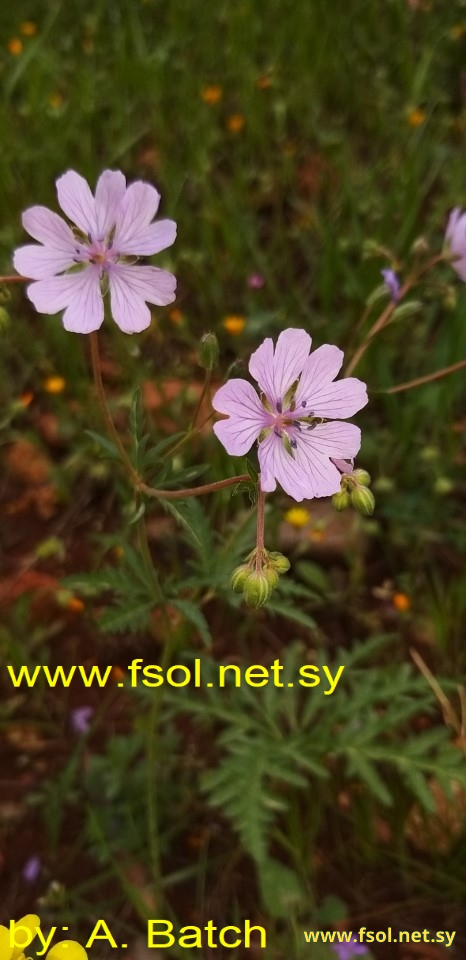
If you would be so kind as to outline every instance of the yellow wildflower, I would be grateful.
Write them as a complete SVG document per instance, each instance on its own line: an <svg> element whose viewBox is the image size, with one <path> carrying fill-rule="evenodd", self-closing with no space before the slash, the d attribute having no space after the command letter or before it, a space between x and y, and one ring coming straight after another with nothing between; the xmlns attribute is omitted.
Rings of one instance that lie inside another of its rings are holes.
<svg viewBox="0 0 466 960"><path fill-rule="evenodd" d="M311 516L308 510L302 507L292 507L285 512L284 518L287 523L294 527L299 528L306 526L310 522Z"/></svg>
<svg viewBox="0 0 466 960"><path fill-rule="evenodd" d="M228 117L226 122L227 128L231 133L239 133L243 128L245 123L245 119L243 115L239 114L233 114Z"/></svg>
<svg viewBox="0 0 466 960"><path fill-rule="evenodd" d="M222 322L224 329L229 333L234 336L240 335L243 331L246 323L245 317L234 315L229 315L224 318Z"/></svg>
<svg viewBox="0 0 466 960"><path fill-rule="evenodd" d="M40 920L38 916L34 915L26 915L14 924L11 929L0 924L0 955L3 960L24 960L25 956L24 951L32 942L37 934L37 931L40 927Z"/></svg>
<svg viewBox="0 0 466 960"><path fill-rule="evenodd" d="M217 104L221 100L223 93L222 87L217 85L210 85L202 88L201 95L202 99L206 104L213 105Z"/></svg>
<svg viewBox="0 0 466 960"><path fill-rule="evenodd" d="M20 32L25 36L31 37L35 35L37 31L37 26L34 22L30 21L26 21L20 24Z"/></svg>
<svg viewBox="0 0 466 960"><path fill-rule="evenodd" d="M407 122L411 127L416 128L422 125L425 121L427 116L425 112L421 108L417 108L409 111L407 115Z"/></svg>
<svg viewBox="0 0 466 960"><path fill-rule="evenodd" d="M405 612L409 610L411 606L411 601L407 594L400 592L395 592L392 598L392 603L395 608L398 612Z"/></svg>
<svg viewBox="0 0 466 960"><path fill-rule="evenodd" d="M49 97L48 101L49 105L52 109L59 109L63 105L64 99L63 95L59 92L53 92Z"/></svg>
<svg viewBox="0 0 466 960"><path fill-rule="evenodd" d="M43 383L43 387L46 393L53 394L58 394L63 392L66 386L66 382L64 378L60 376L49 376Z"/></svg>
<svg viewBox="0 0 466 960"><path fill-rule="evenodd" d="M15 37L10 40L7 45L8 52L13 56L17 56L21 54L23 50L23 44L20 38Z"/></svg>

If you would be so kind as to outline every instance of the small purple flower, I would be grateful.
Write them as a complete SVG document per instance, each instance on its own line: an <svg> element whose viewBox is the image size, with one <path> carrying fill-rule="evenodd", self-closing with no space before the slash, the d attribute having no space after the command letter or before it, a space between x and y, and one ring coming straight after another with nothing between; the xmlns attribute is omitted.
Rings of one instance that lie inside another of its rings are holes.
<svg viewBox="0 0 466 960"><path fill-rule="evenodd" d="M140 256L150 256L172 245L176 235L176 224L170 220L152 222L159 205L160 195L152 185L138 181L127 187L122 172L105 170L98 180L94 197L86 181L74 171L68 171L56 181L59 206L76 227L71 227L55 213L43 206L34 206L25 211L22 218L24 229L40 243L19 248L14 255L14 268L24 276L36 281L28 287L27 293L38 312L52 314L65 310L62 321L66 330L79 333L89 333L100 328L104 318L103 296L110 290L110 307L113 318L122 331L130 334L139 332L149 326L151 317L147 302L159 305L170 304L175 298L176 279L171 273L152 266L139 266L135 263Z"/></svg>
<svg viewBox="0 0 466 960"><path fill-rule="evenodd" d="M391 269L380 270L384 280L385 286L391 298L394 303L398 302L400 298L400 282L395 272Z"/></svg>
<svg viewBox="0 0 466 960"><path fill-rule="evenodd" d="M368 953L367 947L354 939L349 943L338 943L340 944L333 943L332 948L339 960L352 960L353 957L365 955Z"/></svg>
<svg viewBox="0 0 466 960"><path fill-rule="evenodd" d="M87 734L90 728L92 717L95 711L93 707L88 705L86 706L78 707L72 710L70 720L72 731L78 736Z"/></svg>
<svg viewBox="0 0 466 960"><path fill-rule="evenodd" d="M261 274L257 273L253 273L248 276L247 280L247 284L250 289L260 289L264 286L265 282L264 278Z"/></svg>
<svg viewBox="0 0 466 960"><path fill-rule="evenodd" d="M463 213L459 208L455 208L450 214L445 237L445 240L452 254L456 255L457 259L450 264L464 282L466 280L466 213Z"/></svg>
<svg viewBox="0 0 466 960"><path fill-rule="evenodd" d="M42 867L42 863L39 857L34 855L27 859L21 871L22 877L26 883L33 884L36 882L41 872Z"/></svg>
<svg viewBox="0 0 466 960"><path fill-rule="evenodd" d="M261 392L260 398L251 384L243 379L231 379L217 391L212 401L214 409L229 417L214 424L214 432L229 454L243 457L257 439L262 491L275 491L278 480L285 492L298 501L309 498L330 496L340 490L340 471L331 460L352 460L360 448L360 430L356 426L329 419L350 417L364 406L368 400L365 384L354 377L333 382L343 363L343 353L336 346L322 345L310 355L311 337L303 330L289 328L279 335L275 349L272 339L267 338L251 357L248 370L258 382Z"/></svg>

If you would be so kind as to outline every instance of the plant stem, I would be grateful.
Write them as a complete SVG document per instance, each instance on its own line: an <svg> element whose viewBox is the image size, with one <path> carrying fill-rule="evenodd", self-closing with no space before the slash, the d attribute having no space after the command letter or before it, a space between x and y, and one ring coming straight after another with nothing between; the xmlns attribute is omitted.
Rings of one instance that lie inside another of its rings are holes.
<svg viewBox="0 0 466 960"><path fill-rule="evenodd" d="M120 454L123 463L133 484L137 486L139 482L139 477L130 460L113 422L107 402L101 374L100 355L99 351L98 336L95 331L90 334L91 355L94 380L97 396L102 415L109 433L115 444Z"/></svg>
<svg viewBox="0 0 466 960"><path fill-rule="evenodd" d="M440 262L445 262L445 254L440 254L432 258L421 268L407 277L399 292L398 301L389 303L382 313L377 319L347 365L345 372L346 377L350 376L361 359L374 336L383 329L390 320L394 312L400 304L403 298L406 294L420 279L427 272Z"/></svg>
<svg viewBox="0 0 466 960"><path fill-rule="evenodd" d="M193 418L191 422L190 428L189 432L192 432L195 428L198 416L207 393L210 385L211 379L211 371L209 368L205 373L205 378L203 386Z"/></svg>
<svg viewBox="0 0 466 960"><path fill-rule="evenodd" d="M191 497L205 495L245 481L250 481L250 474L244 474L203 485L193 488L187 488L179 490L168 490L153 488L146 484L138 478L136 486L138 490L150 497L170 500L185 499Z"/></svg>
<svg viewBox="0 0 466 960"><path fill-rule="evenodd" d="M10 276L6 276L0 277L0 283L12 283L29 282L28 278L20 275L14 275Z"/></svg>
<svg viewBox="0 0 466 960"><path fill-rule="evenodd" d="M150 710L147 731L147 815L151 869L157 908L163 909L164 899L160 852L159 809L157 787L157 749L159 737L159 722L163 696L158 689L154 694L154 701ZM166 610L165 597L151 556L144 517L140 517L137 524L138 543L141 556L154 584L154 591L158 600L165 622L165 642L161 667L163 677L170 662L174 643L173 638L170 634L170 626Z"/></svg>
<svg viewBox="0 0 466 960"><path fill-rule="evenodd" d="M381 391L374 391L388 394L392 394L410 389L435 380L439 379L465 367L466 367L466 359L464 359L447 367L432 373L398 385L394 387Z"/></svg>
<svg viewBox="0 0 466 960"><path fill-rule="evenodd" d="M265 495L259 483L258 488L257 511L257 526L256 549L256 571L259 572L262 570L262 561L264 546L264 513Z"/></svg>

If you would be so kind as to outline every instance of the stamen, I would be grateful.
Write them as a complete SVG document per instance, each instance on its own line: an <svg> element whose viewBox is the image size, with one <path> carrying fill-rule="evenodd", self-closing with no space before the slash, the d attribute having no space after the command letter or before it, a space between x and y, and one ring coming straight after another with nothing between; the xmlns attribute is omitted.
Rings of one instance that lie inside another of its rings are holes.
<svg viewBox="0 0 466 960"><path fill-rule="evenodd" d="M295 449L297 448L297 443L296 439L292 439L290 442L292 448Z"/></svg>
<svg viewBox="0 0 466 960"><path fill-rule="evenodd" d="M277 428L275 428L274 431L275 436L276 436L280 439L282 438L282 434L280 430Z"/></svg>
<svg viewBox="0 0 466 960"><path fill-rule="evenodd" d="M283 401L279 400L276 405L277 412L280 414L282 413L282 402Z"/></svg>

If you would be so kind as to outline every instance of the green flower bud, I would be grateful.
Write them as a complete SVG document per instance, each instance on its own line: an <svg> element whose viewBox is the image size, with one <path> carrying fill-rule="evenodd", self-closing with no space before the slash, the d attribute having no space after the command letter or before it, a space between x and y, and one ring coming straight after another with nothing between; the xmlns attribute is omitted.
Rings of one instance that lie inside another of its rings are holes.
<svg viewBox="0 0 466 960"><path fill-rule="evenodd" d="M217 337L214 333L210 332L203 335L200 342L200 351L199 364L203 369L211 371L218 364L219 356L219 349Z"/></svg>
<svg viewBox="0 0 466 960"><path fill-rule="evenodd" d="M412 245L411 250L414 255L421 256L426 256L429 252L429 246L428 242L425 237L421 236L416 239Z"/></svg>
<svg viewBox="0 0 466 960"><path fill-rule="evenodd" d="M362 515L369 516L373 513L375 505L375 500L371 491L366 486L357 486L351 493L351 502L355 509Z"/></svg>
<svg viewBox="0 0 466 960"><path fill-rule="evenodd" d="M231 586L234 592L242 593L244 588L245 583L252 571L251 567L247 564L243 564L234 569L231 579Z"/></svg>
<svg viewBox="0 0 466 960"><path fill-rule="evenodd" d="M4 307L0 307L0 334L5 333L8 329L10 325L10 317L8 311Z"/></svg>
<svg viewBox="0 0 466 960"><path fill-rule="evenodd" d="M456 308L458 299L456 290L452 287L448 287L445 292L442 302L443 306L448 310L453 310Z"/></svg>
<svg viewBox="0 0 466 960"><path fill-rule="evenodd" d="M343 511L349 507L351 502L350 494L346 491L341 491L332 496L332 504L337 511L339 512Z"/></svg>
<svg viewBox="0 0 466 960"><path fill-rule="evenodd" d="M263 572L265 575L269 584L273 590L278 583L279 579L279 575L277 571L270 566L263 568Z"/></svg>
<svg viewBox="0 0 466 960"><path fill-rule="evenodd" d="M352 472L351 477L355 480L357 484L364 486L369 486L371 481L371 477L367 471L363 469L357 469Z"/></svg>
<svg viewBox="0 0 466 960"><path fill-rule="evenodd" d="M276 571L280 575L286 573L290 568L290 562L286 556L279 552L275 551L269 553L269 561L270 567Z"/></svg>
<svg viewBox="0 0 466 960"><path fill-rule="evenodd" d="M252 571L246 580L244 586L244 597L248 605L255 608L262 606L271 596L273 589L266 575L263 571Z"/></svg>
<svg viewBox="0 0 466 960"><path fill-rule="evenodd" d="M452 481L448 477L444 476L439 476L436 480L433 487L434 493L442 496L450 494L454 490L454 485Z"/></svg>
<svg viewBox="0 0 466 960"><path fill-rule="evenodd" d="M392 321L405 320L417 314L421 310L423 305L421 301L415 300L411 300L403 303L395 309L392 315Z"/></svg>

